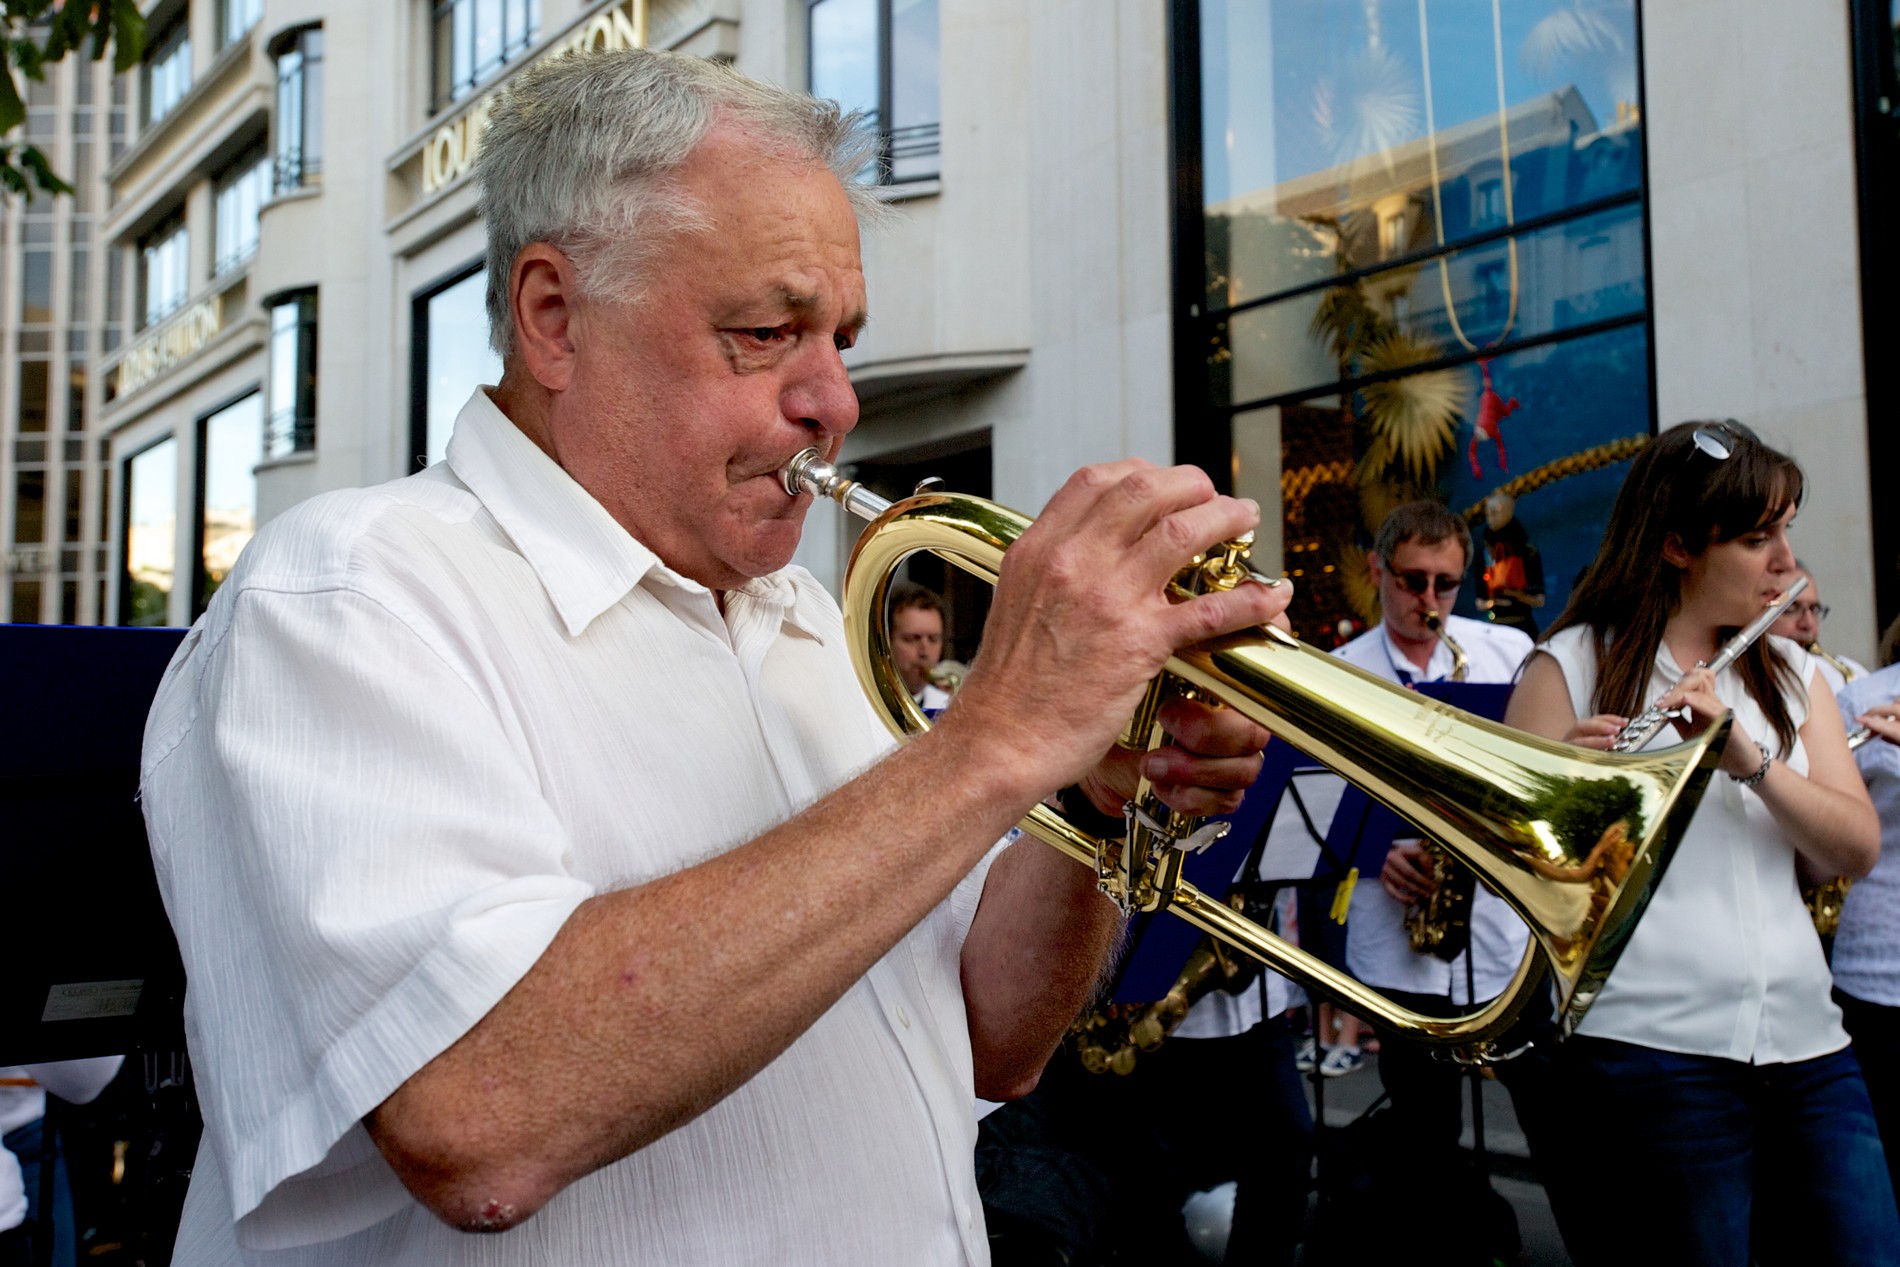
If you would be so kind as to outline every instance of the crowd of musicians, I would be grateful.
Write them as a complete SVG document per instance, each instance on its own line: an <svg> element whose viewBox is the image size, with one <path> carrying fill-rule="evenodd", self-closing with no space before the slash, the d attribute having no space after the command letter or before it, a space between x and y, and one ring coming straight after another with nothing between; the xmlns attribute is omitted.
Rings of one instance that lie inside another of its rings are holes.
<svg viewBox="0 0 1900 1267"><path fill-rule="evenodd" d="M1306 1223L1313 1137L1284 981L1220 993L1127 1076L1089 1074L1059 1048L1110 978L1127 921L1093 872L1012 828L1044 801L1102 832L1138 829L1123 809L1151 790L1168 822L1234 813L1262 769L1270 734L1236 709L1180 694L1160 705L1161 746L1138 752L1115 741L1180 649L1286 626L1292 588L1233 563L1262 511L1191 468L1112 460L1074 473L1004 554L980 652L958 680L929 678L943 615L928 602L901 605L902 676L936 725L900 746L861 692L838 605L791 557L817 497L866 504L830 466L859 415L843 356L868 321L858 223L882 212L856 174L872 156L855 117L707 61L638 49L544 62L515 76L490 116L479 161L491 332L504 372L463 407L444 461L402 482L320 496L265 524L179 649L148 717L140 790L158 877L190 979L185 1019L204 1126L173 1261L196 1267L810 1263L1167 1262L1190 1187L1238 1182L1226 1262L1291 1262ZM1450 614L1474 553L1463 520L1431 505L1403 509L1369 551L1383 620L1339 654L1400 690L1444 677L1516 683L1504 722L1558 742L1606 750L1652 705L1671 715L1649 743L1679 744L1731 719L1715 773L1618 965L1566 1042L1531 1015L1500 1046L1528 1050L1498 1066L1576 1262L1900 1263L1900 1223L1869 1089L1889 1097L1900 924L1879 858L1900 732L1886 675L1844 683L1845 711L1812 645L1775 635L1728 645L1793 584L1802 470L1737 422L1671 426L1634 458L1594 564L1543 630L1523 589L1475 621ZM1376 1172L1307 1258L1379 1243L1426 1262L1498 1258L1459 1151L1461 1075L1387 1032L1378 1055L1391 1109L1355 1148ZM1425 845L1401 841L1346 900L1346 966L1422 1014L1463 1012L1498 989L1526 941L1515 909L1480 890L1468 908L1463 958L1414 951L1402 922L1444 882ZM1830 971L1801 886L1853 877ZM1183 569L1224 558L1219 584L1176 586Z"/></svg>
<svg viewBox="0 0 1900 1267"><path fill-rule="evenodd" d="M1436 502L1403 505L1387 519L1370 553L1382 621L1335 653L1401 686L1450 679L1513 684L1506 723L1535 734L1606 750L1651 701L1690 712L1651 743L1677 743L1731 712L1737 731L1646 916L1575 1036L1559 1043L1546 1015L1522 1021L1501 1046L1519 1054L1496 1065L1571 1255L1578 1262L1879 1262L1896 1253L1893 1188L1879 1128L1895 1139L1893 1008L1900 998L1900 873L1876 868L1878 833L1900 842L1900 733L1893 725L1900 666L1873 672L1820 646L1821 602L1790 535L1804 487L1800 468L1733 420L1671 427L1634 461L1611 516L1603 548L1550 628L1539 633L1448 615L1471 571L1472 545L1463 520ZM1299 1013L1285 1011L1286 985L1271 977L1239 986L1266 1006L1208 995L1157 1052L1136 1055L1125 1088L1065 1075L1038 1092L1036 1141L1072 1172L1102 1171L1108 1200L1082 1212L1146 1247L1136 1261L1201 1261L1165 1205L1213 1179L1236 1183L1226 1262L1292 1262L1303 1238L1306 1262L1420 1253L1430 1262L1508 1262L1518 1247L1513 1217L1460 1148L1462 1069L1404 1033L1379 1033L1383 1102L1320 1155L1318 1219L1304 1224L1286 1186L1313 1162L1306 1094L1291 1075ZM1440 883L1424 842L1396 841L1375 884L1353 888L1341 957L1354 976L1412 1011L1433 1017L1466 1013L1503 991L1525 949L1526 925L1480 885L1453 948L1420 946L1407 932ZM1173 1087L1222 1088L1201 1114L1159 1121L1138 1111ZM1832 912L1811 910L1802 894L1862 876ZM1302 941L1333 942L1318 902L1298 920ZM1718 671L1705 668L1771 618L1777 606L1786 614ZM1020 1109L1009 1108L989 1134L1006 1151ZM1327 893L1339 868L1321 863Z"/></svg>

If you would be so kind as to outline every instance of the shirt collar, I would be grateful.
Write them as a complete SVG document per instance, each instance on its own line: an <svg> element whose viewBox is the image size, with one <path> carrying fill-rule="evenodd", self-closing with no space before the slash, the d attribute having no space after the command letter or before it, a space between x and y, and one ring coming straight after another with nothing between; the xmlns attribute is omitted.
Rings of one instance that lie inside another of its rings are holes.
<svg viewBox="0 0 1900 1267"><path fill-rule="evenodd" d="M1391 635L1390 627L1382 621L1379 628L1391 666L1404 683L1432 681L1443 677L1450 667L1448 663L1441 667L1441 660L1447 661L1451 658L1442 638L1435 642L1432 654L1425 668L1419 669L1409 658Z"/></svg>
<svg viewBox="0 0 1900 1267"><path fill-rule="evenodd" d="M456 418L445 456L452 471L480 500L537 575L570 636L579 636L598 617L648 578L692 594L712 595L705 586L672 570L619 523L605 508L503 413L479 386ZM820 586L803 569L789 568L752 580L732 593L764 608L779 607L781 619L823 643L823 625L799 600Z"/></svg>

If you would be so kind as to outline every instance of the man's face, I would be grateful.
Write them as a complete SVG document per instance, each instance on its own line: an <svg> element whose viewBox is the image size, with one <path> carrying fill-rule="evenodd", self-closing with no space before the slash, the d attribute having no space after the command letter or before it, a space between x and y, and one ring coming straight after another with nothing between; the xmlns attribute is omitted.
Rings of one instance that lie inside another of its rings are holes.
<svg viewBox="0 0 1900 1267"><path fill-rule="evenodd" d="M1428 545L1414 540L1403 542L1394 548L1390 559L1382 560L1376 553L1369 556L1370 569L1378 587L1384 622L1396 642L1415 643L1436 639L1423 618L1428 610L1447 616L1456 602L1467 561L1462 545L1454 538Z"/></svg>
<svg viewBox="0 0 1900 1267"><path fill-rule="evenodd" d="M942 655L943 625L940 612L911 606L895 613L892 624L893 652L897 668L911 694L915 695L923 689L930 670L938 664Z"/></svg>
<svg viewBox="0 0 1900 1267"><path fill-rule="evenodd" d="M840 183L823 167L774 157L728 129L719 128L681 165L677 182L714 224L710 230L676 233L650 259L641 296L631 305L581 297L572 306L568 328L574 351L571 376L550 417L548 444L555 459L621 523L674 570L722 592L786 565L797 545L810 496L787 497L776 473L791 456L814 444L831 460L858 419L858 402L840 358L865 323L865 295L855 218Z"/></svg>
<svg viewBox="0 0 1900 1267"><path fill-rule="evenodd" d="M1785 614L1770 629L1770 633L1792 639L1805 647L1818 641L1821 623L1821 601L1817 584L1810 573L1797 572L1796 577L1805 576L1809 577L1809 586L1790 606Z"/></svg>

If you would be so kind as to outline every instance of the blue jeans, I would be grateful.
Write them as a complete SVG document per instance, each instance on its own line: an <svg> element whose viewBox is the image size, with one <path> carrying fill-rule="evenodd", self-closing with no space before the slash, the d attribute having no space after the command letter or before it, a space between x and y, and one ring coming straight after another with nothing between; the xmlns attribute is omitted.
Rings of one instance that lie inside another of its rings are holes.
<svg viewBox="0 0 1900 1267"><path fill-rule="evenodd" d="M1792 1264L1900 1265L1900 1222L1867 1092L1851 1049L1807 1061L1759 1066L1707 1057L1681 1055L1609 1040L1578 1037L1559 1048L1557 1083L1571 1108L1577 1146L1553 1178L1552 1205L1572 1256L1581 1267L1602 1263L1711 1267Z"/></svg>

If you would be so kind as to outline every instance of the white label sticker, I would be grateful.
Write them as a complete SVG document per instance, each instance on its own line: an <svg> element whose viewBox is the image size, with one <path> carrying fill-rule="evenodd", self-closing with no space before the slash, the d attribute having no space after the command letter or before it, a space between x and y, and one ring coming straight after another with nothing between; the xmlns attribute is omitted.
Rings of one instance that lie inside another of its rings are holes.
<svg viewBox="0 0 1900 1267"><path fill-rule="evenodd" d="M50 988L42 1018L43 1022L128 1016L135 1014L144 981L128 980L55 984Z"/></svg>

